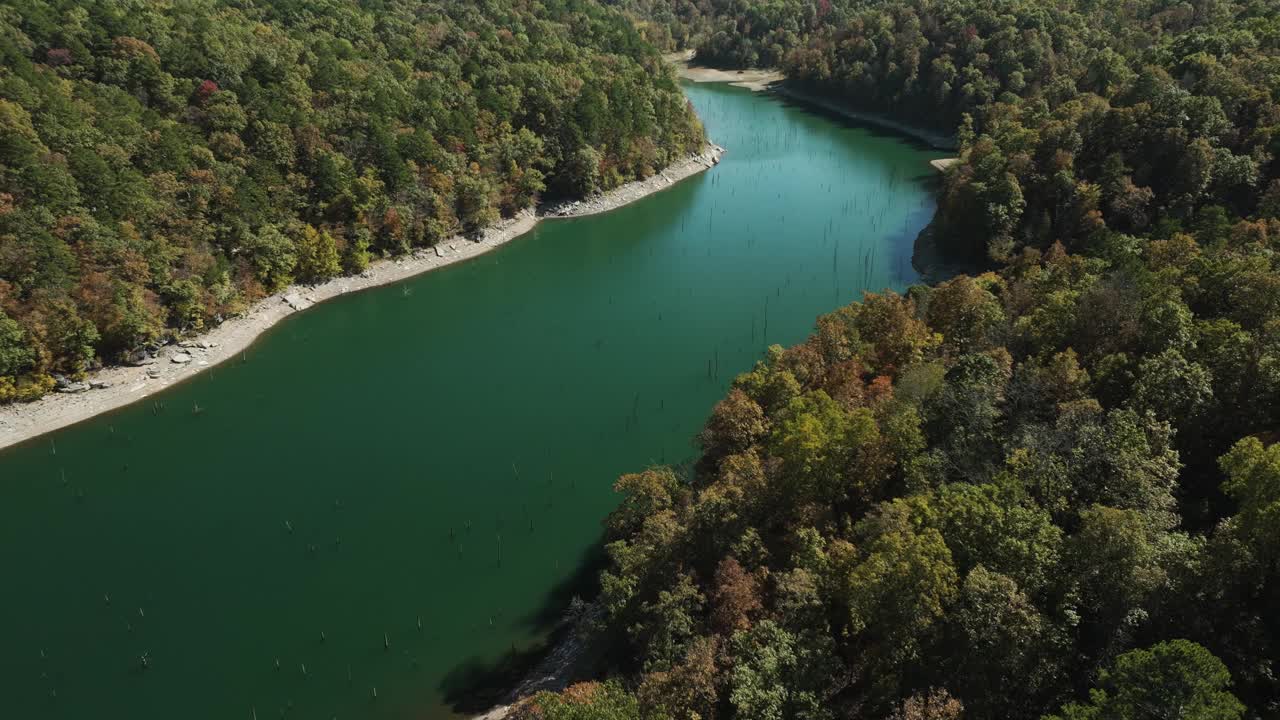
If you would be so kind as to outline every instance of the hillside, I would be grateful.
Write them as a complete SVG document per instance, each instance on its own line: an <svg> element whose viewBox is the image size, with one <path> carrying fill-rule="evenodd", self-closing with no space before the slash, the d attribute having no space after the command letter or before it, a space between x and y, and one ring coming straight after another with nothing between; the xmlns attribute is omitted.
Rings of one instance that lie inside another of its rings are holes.
<svg viewBox="0 0 1280 720"><path fill-rule="evenodd" d="M702 145L702 131L669 70L622 16L588 0L449 2L325 2L195 0L143 3L26 0L0 3L0 393L0 401L30 399L51 388L54 372L74 376L164 337L206 328L285 286L361 271L371 258L397 255L460 233L472 233L545 199L580 198L654 173Z"/></svg>

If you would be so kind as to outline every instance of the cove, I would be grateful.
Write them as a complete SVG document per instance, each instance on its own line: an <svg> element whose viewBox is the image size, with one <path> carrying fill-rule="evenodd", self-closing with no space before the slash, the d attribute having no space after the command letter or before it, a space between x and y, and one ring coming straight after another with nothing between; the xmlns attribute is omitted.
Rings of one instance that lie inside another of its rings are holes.
<svg viewBox="0 0 1280 720"><path fill-rule="evenodd" d="M460 709L452 702L509 656L541 645L600 536L600 522L617 501L610 488L618 474L693 457L693 437L736 373L749 369L769 343L794 344L808 335L816 316L874 290L913 283L912 241L934 212L928 161L942 155L744 90L715 84L685 87L713 139L730 150L718 167L654 196L606 215L548 223L490 254L391 286L336 300L288 319L260 339L244 356L146 401L0 452L0 689L0 715L35 718L450 718Z"/></svg>

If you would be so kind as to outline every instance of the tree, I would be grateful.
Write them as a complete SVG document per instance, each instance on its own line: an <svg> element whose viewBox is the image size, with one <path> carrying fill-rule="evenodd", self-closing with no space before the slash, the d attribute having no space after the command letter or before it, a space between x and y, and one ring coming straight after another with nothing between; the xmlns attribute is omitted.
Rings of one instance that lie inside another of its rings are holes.
<svg viewBox="0 0 1280 720"><path fill-rule="evenodd" d="M1069 579L1074 615L1080 618L1078 647L1086 656L1096 660L1104 659L1132 638L1158 590L1166 587L1168 576L1164 554L1176 547L1136 511L1095 506L1081 513L1079 531L1068 540L1065 578Z"/></svg>
<svg viewBox="0 0 1280 720"><path fill-rule="evenodd" d="M825 706L825 686L832 681L836 662L832 654L829 640L821 636L796 637L771 621L766 620L748 630L734 634L732 641L732 651L736 661L730 676L729 700L739 717L758 718L762 720L821 720L832 716Z"/></svg>
<svg viewBox="0 0 1280 720"><path fill-rule="evenodd" d="M1245 708L1228 689L1231 683L1230 673L1218 658L1196 643L1178 639L1159 643L1149 648L1130 651L1117 657L1112 668L1101 672L1096 689L1091 690L1089 703L1074 703L1064 706L1060 715L1046 717L1047 720L1236 720L1244 715Z"/></svg>
<svg viewBox="0 0 1280 720"><path fill-rule="evenodd" d="M986 354L970 354L959 357L946 374L944 388L926 405L929 421L927 425L928 435L939 443L946 452L954 478L981 483L992 471L993 450L998 442L999 405L1003 398L1005 384L1008 379L1008 371L997 358Z"/></svg>
<svg viewBox="0 0 1280 720"><path fill-rule="evenodd" d="M926 316L930 328L941 333L945 344L961 353L987 348L997 329L1005 322L1005 316L999 302L989 289L998 283L993 275L989 275L979 281L968 276L961 276L941 284L930 293Z"/></svg>
<svg viewBox="0 0 1280 720"><path fill-rule="evenodd" d="M528 704L517 709L512 720L640 720L642 716L638 701L617 683L612 681L603 683L591 682L570 686L562 695L545 692L537 694Z"/></svg>
<svg viewBox="0 0 1280 720"><path fill-rule="evenodd" d="M342 271L349 274L358 274L363 272L369 265L371 258L370 248L371 244L369 230L364 227L359 227L348 240L342 255Z"/></svg>
<svg viewBox="0 0 1280 720"><path fill-rule="evenodd" d="M473 235L496 220L497 214L492 205L492 189L487 179L480 175L475 167L472 172L464 175L459 179L457 186L457 215L465 234Z"/></svg>
<svg viewBox="0 0 1280 720"><path fill-rule="evenodd" d="M1035 593L1043 589L1056 575L1062 547L1062 530L1052 523L1050 514L1035 504L1020 501L1018 490L990 485L975 486L962 483L944 485L933 497L921 496L916 497L927 523L941 531L958 571L964 574L981 567L1011 577L1023 591Z"/></svg>
<svg viewBox="0 0 1280 720"><path fill-rule="evenodd" d="M588 145L577 149L567 159L564 166L559 173L565 192L572 195L585 197L599 192L601 188L601 178L600 167L602 160L600 153Z"/></svg>
<svg viewBox="0 0 1280 720"><path fill-rule="evenodd" d="M647 651L644 660L645 671L669 670L677 665L699 633L700 619L706 600L698 588L687 574L681 574L678 581L668 590L659 591L654 601L644 604L641 610L641 619L627 630Z"/></svg>
<svg viewBox="0 0 1280 720"><path fill-rule="evenodd" d="M968 574L961 586L955 608L947 615L944 645L940 649L941 682L945 680L961 696L969 699L968 711L979 717L1011 717L1054 683L1057 668L1049 649L1053 633L1049 622L1012 579L979 565Z"/></svg>
<svg viewBox="0 0 1280 720"><path fill-rule="evenodd" d="M903 701L901 706L895 710L889 720L962 720L964 712L964 706L944 689L932 689L925 695L914 695Z"/></svg>
<svg viewBox="0 0 1280 720"><path fill-rule="evenodd" d="M734 557L726 557L720 561L716 571L715 590L712 596L711 622L722 635L731 636L736 632L747 629L754 618L763 608L758 580L746 572Z"/></svg>
<svg viewBox="0 0 1280 720"><path fill-rule="evenodd" d="M767 430L763 409L740 388L733 388L725 398L716 404L699 438L705 454L709 457L714 458L741 452L759 440Z"/></svg>
<svg viewBox="0 0 1280 720"><path fill-rule="evenodd" d="M293 273L298 262L294 244L277 226L269 224L261 227L256 233L252 232L246 233L243 243L243 250L250 259L258 278L269 292L277 292L293 282Z"/></svg>
<svg viewBox="0 0 1280 720"><path fill-rule="evenodd" d="M646 521L661 512L673 510L684 497L679 479L670 467L659 466L650 468L641 473L624 475L614 485L614 491L624 496L622 501L609 517L606 524L612 537L626 537L635 535Z"/></svg>
<svg viewBox="0 0 1280 720"><path fill-rule="evenodd" d="M94 347L100 336L93 324L81 317L72 303L65 298L51 297L42 303L37 316L44 331L42 339L43 343L58 359L52 369L73 374L83 373L95 359Z"/></svg>
<svg viewBox="0 0 1280 720"><path fill-rule="evenodd" d="M664 713L671 717L696 717L712 720L715 716L718 699L719 669L717 659L721 654L721 643L718 636L698 638L689 647L682 662L671 670L645 673L636 694L642 705L652 714Z"/></svg>
<svg viewBox="0 0 1280 720"><path fill-rule="evenodd" d="M846 465L856 459L860 452L876 442L879 435L877 426L870 412L865 407L848 412L819 389L792 400L776 422L770 440L770 450L782 463L782 470L788 490L797 500L832 504L842 502L846 496L869 492L881 479L872 472L858 478L863 487L847 482L843 471Z"/></svg>
<svg viewBox="0 0 1280 720"><path fill-rule="evenodd" d="M1241 439L1220 461L1220 465L1227 478L1222 489L1240 505L1236 517L1242 531L1268 559L1280 559L1280 445L1265 446L1255 436Z"/></svg>
<svg viewBox="0 0 1280 720"><path fill-rule="evenodd" d="M1144 359L1139 365L1137 382L1134 388L1133 403L1139 410L1150 410L1158 417L1180 426L1196 417L1213 398L1212 378L1208 371L1197 363L1187 361L1177 350L1169 349L1158 355Z"/></svg>
<svg viewBox="0 0 1280 720"><path fill-rule="evenodd" d="M4 312L0 310L0 377L15 377L26 371L34 361L34 355L26 340L24 332L17 322L8 317Z"/></svg>
<svg viewBox="0 0 1280 720"><path fill-rule="evenodd" d="M920 637L942 616L945 607L956 595L958 580L949 549L938 529L920 526L913 520L910 506L903 499L881 505L876 513L859 522L854 531L861 543L858 549L840 553L840 562L833 562L832 570L837 596L846 605L848 629L878 647L878 653L894 662L914 657L919 648Z"/></svg>
<svg viewBox="0 0 1280 720"><path fill-rule="evenodd" d="M338 274L341 268L335 240L326 230L319 230L308 224L303 226L296 240L296 252L297 256L296 269L300 280L313 283L321 281Z"/></svg>
<svg viewBox="0 0 1280 720"><path fill-rule="evenodd" d="M871 344L863 358L870 371L879 374L889 374L921 359L924 353L940 342L940 337L923 322L917 318L914 303L908 298L890 293L877 294L866 293L854 321L860 340Z"/></svg>

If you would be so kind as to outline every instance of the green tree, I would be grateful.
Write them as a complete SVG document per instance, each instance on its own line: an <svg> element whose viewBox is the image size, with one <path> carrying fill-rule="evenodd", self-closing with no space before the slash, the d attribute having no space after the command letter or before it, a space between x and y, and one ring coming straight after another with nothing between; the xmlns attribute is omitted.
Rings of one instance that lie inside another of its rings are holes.
<svg viewBox="0 0 1280 720"><path fill-rule="evenodd" d="M370 250L371 245L370 234L367 228L360 227L350 237L342 254L342 271L348 274L358 274L364 271L368 266L372 257Z"/></svg>
<svg viewBox="0 0 1280 720"><path fill-rule="evenodd" d="M46 302L41 313L41 321L45 330L43 339L44 345L59 359L53 364L53 369L73 374L83 373L94 362L95 354L94 347L100 336L95 326L79 314L74 306L69 300L58 298Z"/></svg>
<svg viewBox="0 0 1280 720"><path fill-rule="evenodd" d="M858 488L848 482L843 470L854 458L857 452L878 438L878 428L869 411L863 409L847 412L824 392L820 390L792 400L776 423L770 442L771 452L782 461L789 490L797 500L836 504Z"/></svg>
<svg viewBox="0 0 1280 720"><path fill-rule="evenodd" d="M729 699L738 716L772 720L817 720L832 717L825 703L825 686L832 678L835 662L829 641L817 636L807 638L795 636L767 619L749 630L734 634L732 642L732 651L737 661L731 674Z"/></svg>
<svg viewBox="0 0 1280 720"><path fill-rule="evenodd" d="M494 221L498 215L492 204L492 189L489 181L475 171L462 176L457 185L457 216L462 225L464 233L475 234Z"/></svg>
<svg viewBox="0 0 1280 720"><path fill-rule="evenodd" d="M588 196L601 191L601 179L600 166L603 158L598 151L589 146L582 146L570 155L560 173L565 191L574 196Z"/></svg>
<svg viewBox="0 0 1280 720"><path fill-rule="evenodd" d="M1074 703L1064 706L1060 715L1047 716L1046 720L1236 720L1244 715L1245 708L1228 689L1231 684L1230 673L1220 660L1199 644L1179 639L1159 643L1149 648L1130 651L1117 657L1113 667L1101 673L1088 703Z"/></svg>
<svg viewBox="0 0 1280 720"><path fill-rule="evenodd" d="M243 243L243 249L250 258L258 278L269 292L277 292L292 283L294 270L298 263L294 243L276 225L264 225L255 232L246 233Z"/></svg>
<svg viewBox="0 0 1280 720"><path fill-rule="evenodd" d="M1136 511L1095 506L1081 513L1079 530L1068 540L1066 569L1073 616L1079 618L1078 647L1083 654L1096 660L1104 659L1131 640L1144 616L1149 612L1158 591L1169 587L1168 557L1181 549L1172 537L1153 528L1150 522Z"/></svg>
<svg viewBox="0 0 1280 720"><path fill-rule="evenodd" d="M1255 436L1241 439L1219 462L1227 478L1222 489L1240 504L1236 517L1242 531L1268 559L1280 558L1280 445L1265 446Z"/></svg>
<svg viewBox="0 0 1280 720"><path fill-rule="evenodd" d="M945 645L938 650L944 659L939 665L944 668L938 681L944 681L961 696L968 699L968 710L980 717L1015 717L1028 696L1036 697L1052 686L1058 669L1051 651L1054 633L1049 621L1012 579L979 565L967 575L960 588L955 608L946 618Z"/></svg>
<svg viewBox="0 0 1280 720"><path fill-rule="evenodd" d="M15 377L29 369L34 360L34 355L31 348L26 340L24 331L18 323L0 311L0 376Z"/></svg>
<svg viewBox="0 0 1280 720"><path fill-rule="evenodd" d="M303 226L295 242L297 259L296 268L299 279L305 282L318 282L337 275L341 269L335 240L326 230L318 230L309 224Z"/></svg>
<svg viewBox="0 0 1280 720"><path fill-rule="evenodd" d="M918 526L906 501L895 500L881 506L876 513L861 521L854 530L860 544L855 552L846 554L831 567L837 595L847 607L849 631L863 636L879 647L879 652L892 659L915 657L921 636L943 615L946 606L956 595L958 580L950 551L938 529Z"/></svg>

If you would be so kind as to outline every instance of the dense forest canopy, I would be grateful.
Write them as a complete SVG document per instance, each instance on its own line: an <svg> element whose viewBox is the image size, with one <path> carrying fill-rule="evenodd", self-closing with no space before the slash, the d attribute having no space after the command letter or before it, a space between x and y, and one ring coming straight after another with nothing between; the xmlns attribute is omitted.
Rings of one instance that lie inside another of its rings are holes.
<svg viewBox="0 0 1280 720"><path fill-rule="evenodd" d="M761 719L894 718L1229 719L1280 715L1280 443L1280 164L1280 11L1270 2L1032 2L1025 0L616 0L654 43L696 47L702 59L729 66L780 65L794 84L861 109L934 120L958 134L962 160L946 174L935 231L939 242L991 264L993 271L899 293L877 293L819 319L813 337L793 348L772 347L755 369L738 377L699 437L701 456L691 468L654 467L617 481L623 502L607 521L609 565L601 577L602 630L614 652L612 679L536 698L521 711L529 718Z"/></svg>
<svg viewBox="0 0 1280 720"><path fill-rule="evenodd" d="M32 398L50 387L50 373L76 374L176 331L198 330L295 281L308 282L363 269L371 257L397 254L480 228L548 197L585 195L653 173L702 144L702 129L660 56L621 15L590 0L516 1L298 0L5 0L0 3L0 401Z"/></svg>

